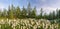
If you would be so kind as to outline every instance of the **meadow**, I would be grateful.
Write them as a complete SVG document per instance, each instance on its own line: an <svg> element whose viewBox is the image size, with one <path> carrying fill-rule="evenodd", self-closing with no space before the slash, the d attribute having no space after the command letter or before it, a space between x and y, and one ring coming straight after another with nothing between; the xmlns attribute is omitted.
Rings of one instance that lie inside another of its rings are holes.
<svg viewBox="0 0 60 29"><path fill-rule="evenodd" d="M30 19L1 19L0 22L0 29L60 29L60 24L55 20L51 22L51 21L44 19L34 19L28 18Z"/></svg>

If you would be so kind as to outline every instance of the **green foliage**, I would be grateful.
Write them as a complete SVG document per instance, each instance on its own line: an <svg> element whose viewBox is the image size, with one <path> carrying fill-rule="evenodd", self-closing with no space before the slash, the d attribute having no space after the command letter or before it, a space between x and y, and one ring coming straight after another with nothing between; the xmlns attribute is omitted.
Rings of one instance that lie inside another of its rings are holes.
<svg viewBox="0 0 60 29"><path fill-rule="evenodd" d="M27 11L24 7L24 5L21 13L22 18L23 16L25 19L27 15Z"/></svg>
<svg viewBox="0 0 60 29"><path fill-rule="evenodd" d="M48 16L45 12L43 18L46 19L47 19Z"/></svg>
<svg viewBox="0 0 60 29"><path fill-rule="evenodd" d="M58 20L60 17L60 10L57 9L56 12L57 12L56 17Z"/></svg>
<svg viewBox="0 0 60 29"><path fill-rule="evenodd" d="M35 6L31 13L31 17L34 18L36 17L36 8Z"/></svg>
<svg viewBox="0 0 60 29"><path fill-rule="evenodd" d="M56 18L55 11L53 11L53 19L55 19Z"/></svg>
<svg viewBox="0 0 60 29"><path fill-rule="evenodd" d="M2 13L3 16L1 17L7 18L7 10L5 8L4 11Z"/></svg>
<svg viewBox="0 0 60 29"><path fill-rule="evenodd" d="M0 23L1 27L0 29L14 29L12 27L7 24L1 24Z"/></svg>
<svg viewBox="0 0 60 29"><path fill-rule="evenodd" d="M20 7L19 9L19 5L16 9L16 17L19 18L20 18L21 12Z"/></svg>
<svg viewBox="0 0 60 29"><path fill-rule="evenodd" d="M40 9L40 13L39 17L42 18L43 18L43 8Z"/></svg>
<svg viewBox="0 0 60 29"><path fill-rule="evenodd" d="M31 16L31 9L32 11L31 7L30 2L27 7L27 15L28 13L27 17L30 18Z"/></svg>
<svg viewBox="0 0 60 29"><path fill-rule="evenodd" d="M23 18L21 19L26 18L30 18L43 19L47 19L52 20L60 18L60 10L58 8L55 13L55 11L51 12L48 14L44 13L43 8L40 9L40 14L38 15L36 11L36 7L32 8L31 9L31 4L29 2L27 7L26 9L23 5L23 8L21 10L19 6L15 7L12 5L7 8L9 9L4 9L2 12L0 9L0 18L4 18L15 19L13 18L17 19L18 18L20 19Z"/></svg>
<svg viewBox="0 0 60 29"><path fill-rule="evenodd" d="M13 17L13 4L11 7L12 7L11 9L9 5L8 12L8 18L12 19Z"/></svg>
<svg viewBox="0 0 60 29"><path fill-rule="evenodd" d="M53 14L50 12L48 19L51 20L53 19Z"/></svg>
<svg viewBox="0 0 60 29"><path fill-rule="evenodd" d="M2 15L2 11L0 9L0 19Z"/></svg>

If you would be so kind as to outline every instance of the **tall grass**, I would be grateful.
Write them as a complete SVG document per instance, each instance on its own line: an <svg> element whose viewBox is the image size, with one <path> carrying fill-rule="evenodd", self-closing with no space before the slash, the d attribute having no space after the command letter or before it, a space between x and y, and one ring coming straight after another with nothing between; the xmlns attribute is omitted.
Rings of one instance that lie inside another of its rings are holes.
<svg viewBox="0 0 60 29"><path fill-rule="evenodd" d="M8 19L5 20L3 19L1 20L0 21L0 29L60 29L60 24L55 21L57 20L53 21L53 24L51 21L43 19L36 20L34 19L13 19L15 20L11 19L10 20Z"/></svg>

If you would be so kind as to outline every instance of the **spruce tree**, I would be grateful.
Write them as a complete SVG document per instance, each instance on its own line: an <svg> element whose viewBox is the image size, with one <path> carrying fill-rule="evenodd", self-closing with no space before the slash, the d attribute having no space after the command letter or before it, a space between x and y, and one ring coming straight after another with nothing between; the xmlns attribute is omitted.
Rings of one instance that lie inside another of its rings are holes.
<svg viewBox="0 0 60 29"><path fill-rule="evenodd" d="M2 15L3 13L3 17L6 18L7 18L7 11L8 10L4 9Z"/></svg>
<svg viewBox="0 0 60 29"><path fill-rule="evenodd" d="M21 18L21 17L20 14L21 16L21 11L19 6L17 6L16 11L16 16L17 18Z"/></svg>
<svg viewBox="0 0 60 29"><path fill-rule="evenodd" d="M11 8L9 5L8 12L8 17L11 19L13 19L13 5L11 5Z"/></svg>
<svg viewBox="0 0 60 29"><path fill-rule="evenodd" d="M31 13L31 17L34 18L36 17L36 8L35 6Z"/></svg>
<svg viewBox="0 0 60 29"><path fill-rule="evenodd" d="M31 6L29 2L27 9L27 17L30 18L31 16L31 9L32 11Z"/></svg>
<svg viewBox="0 0 60 29"><path fill-rule="evenodd" d="M47 15L48 14L44 13L44 19L47 19Z"/></svg>
<svg viewBox="0 0 60 29"><path fill-rule="evenodd" d="M43 8L41 8L40 11L40 18L44 17L43 16Z"/></svg>
<svg viewBox="0 0 60 29"><path fill-rule="evenodd" d="M21 14L23 18L26 18L27 14L27 11L24 6L23 6Z"/></svg>
<svg viewBox="0 0 60 29"><path fill-rule="evenodd" d="M53 11L52 15L53 13L53 19L57 18L56 17L55 15L55 11Z"/></svg>

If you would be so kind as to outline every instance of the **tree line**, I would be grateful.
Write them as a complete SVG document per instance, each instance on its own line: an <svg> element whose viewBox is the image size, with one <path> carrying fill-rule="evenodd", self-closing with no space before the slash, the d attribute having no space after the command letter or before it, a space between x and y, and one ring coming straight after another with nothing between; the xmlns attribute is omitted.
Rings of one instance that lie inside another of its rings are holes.
<svg viewBox="0 0 60 29"><path fill-rule="evenodd" d="M23 5L23 8L21 10L19 6L15 7L12 5L8 7L8 11L7 9L4 9L2 12L0 9L0 18L6 18L11 19L16 18L14 19L20 18L18 19L28 18L32 18L39 19L44 18L42 19L47 19L51 20L52 19L56 19L60 18L60 10L58 8L55 13L55 11L51 12L48 14L44 13L43 11L43 8L41 8L39 13L41 14L37 15L36 12L36 6L33 8L31 8L30 2L27 7L26 9ZM44 14L43 16L43 12Z"/></svg>

